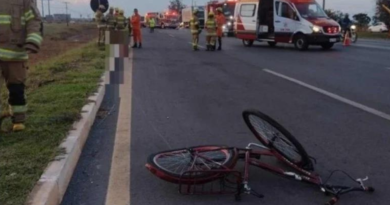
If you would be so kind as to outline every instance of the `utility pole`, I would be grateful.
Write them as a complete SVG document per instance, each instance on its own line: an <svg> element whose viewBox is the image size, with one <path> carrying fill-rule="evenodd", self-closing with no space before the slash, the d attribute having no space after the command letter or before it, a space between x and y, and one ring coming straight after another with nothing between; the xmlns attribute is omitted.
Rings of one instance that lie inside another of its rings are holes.
<svg viewBox="0 0 390 205"><path fill-rule="evenodd" d="M62 2L65 4L66 8L66 18L67 26L69 26L68 12L68 4L71 4L68 2Z"/></svg>
<svg viewBox="0 0 390 205"><path fill-rule="evenodd" d="M45 17L44 14L44 5L43 1L45 0L41 0L42 12L42 17L44 18Z"/></svg>
<svg viewBox="0 0 390 205"><path fill-rule="evenodd" d="M323 9L325 9L325 4L326 0L323 0Z"/></svg>
<svg viewBox="0 0 390 205"><path fill-rule="evenodd" d="M50 2L51 1L53 0L47 0L48 2L48 11L49 17L51 15L51 11Z"/></svg>

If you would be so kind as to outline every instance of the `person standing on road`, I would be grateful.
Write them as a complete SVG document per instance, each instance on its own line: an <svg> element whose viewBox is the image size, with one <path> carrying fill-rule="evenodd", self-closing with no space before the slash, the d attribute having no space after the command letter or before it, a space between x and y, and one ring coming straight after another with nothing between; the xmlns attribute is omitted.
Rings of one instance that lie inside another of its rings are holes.
<svg viewBox="0 0 390 205"><path fill-rule="evenodd" d="M8 117L12 117L13 126L12 130L16 132L24 130L25 126L24 124L26 117L27 108L25 96L25 84L28 66L27 67L28 55L31 53L37 53L41 46L43 39L40 33L40 29L41 19L40 14L34 2L30 0L26 0L12 1L12 3L8 0L0 0L1 9L0 22L0 77L4 78L9 94L8 102L9 104L9 111L2 114L1 118Z"/></svg>
<svg viewBox="0 0 390 205"><path fill-rule="evenodd" d="M117 8L116 6L114 15L115 17L119 15L120 8L118 6Z"/></svg>
<svg viewBox="0 0 390 205"><path fill-rule="evenodd" d="M222 8L218 8L217 11L216 21L217 23L218 28L217 29L218 46L218 49L216 50L221 50L222 48L222 43L223 31L223 27L226 23L226 20L224 15L223 14Z"/></svg>
<svg viewBox="0 0 390 205"><path fill-rule="evenodd" d="M349 14L345 14L345 17L340 21L340 25L344 32L343 36L344 34L344 37L347 33L348 31L350 38L351 36L351 32L350 27L352 23L352 22L349 17Z"/></svg>
<svg viewBox="0 0 390 205"><path fill-rule="evenodd" d="M206 35L207 49L205 50L210 51L215 51L215 47L216 41L215 39L217 35L217 23L214 18L214 14L211 10L209 14L208 13L208 18L206 23L205 25L207 33Z"/></svg>
<svg viewBox="0 0 390 205"><path fill-rule="evenodd" d="M105 20L107 23L107 29L110 31L114 30L116 26L116 17L114 15L114 9L112 6L109 10L109 13L106 15Z"/></svg>
<svg viewBox="0 0 390 205"><path fill-rule="evenodd" d="M200 24L200 23L198 19L197 15L199 11L197 10L196 9L193 13L192 17L189 24L190 24L190 28L192 36L192 43L193 49L194 51L198 51L199 34L201 33Z"/></svg>
<svg viewBox="0 0 390 205"><path fill-rule="evenodd" d="M154 33L154 30L156 22L155 22L154 18L150 18L149 21L150 33Z"/></svg>
<svg viewBox="0 0 390 205"><path fill-rule="evenodd" d="M134 9L134 14L131 18L131 22L133 31L133 36L134 44L132 48L142 48L142 44L141 27L141 18L139 14L138 13L138 9Z"/></svg>
<svg viewBox="0 0 390 205"><path fill-rule="evenodd" d="M127 23L125 15L124 17L124 12L125 11L121 10L120 9L119 14L116 18L116 30L121 31L125 30L126 28L126 23Z"/></svg>

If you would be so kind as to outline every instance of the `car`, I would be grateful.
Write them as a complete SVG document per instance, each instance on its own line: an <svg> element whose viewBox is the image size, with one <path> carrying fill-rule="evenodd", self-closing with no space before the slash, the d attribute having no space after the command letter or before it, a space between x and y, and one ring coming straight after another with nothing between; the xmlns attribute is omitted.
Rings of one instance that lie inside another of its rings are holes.
<svg viewBox="0 0 390 205"><path fill-rule="evenodd" d="M368 31L371 32L387 32L388 30L388 29L385 23L381 22L377 22L379 23L375 23L368 28Z"/></svg>

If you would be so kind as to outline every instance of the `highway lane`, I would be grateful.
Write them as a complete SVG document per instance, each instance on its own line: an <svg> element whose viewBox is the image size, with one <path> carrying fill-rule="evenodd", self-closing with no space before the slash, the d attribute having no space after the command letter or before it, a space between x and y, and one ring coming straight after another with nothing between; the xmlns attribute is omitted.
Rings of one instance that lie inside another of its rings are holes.
<svg viewBox="0 0 390 205"><path fill-rule="evenodd" d="M238 40L231 38L225 40L225 51L212 53L191 51L189 36L185 31L169 30L159 30L154 34L145 33L144 50L135 50L133 61L133 79L130 176L130 197L132 205L161 204L237 204L232 197L220 196L182 196L177 193L176 186L160 180L145 170L144 165L149 154L163 150L202 144L224 144L244 147L247 143L257 141L246 128L240 115L243 110L249 108L256 108L268 114L280 122L300 140L310 154L318 160L317 170L324 175L335 169L340 169L358 177L370 176L370 181L379 191L373 195L353 194L343 197L340 204L387 204L390 180L387 176L390 139L389 121L302 86L265 72L265 68L291 77L389 114L388 105L388 78L389 72L385 68L386 62L377 59L387 55L382 50L355 48L345 49L339 46L333 51L312 50L304 53L296 51L289 46L285 48L270 48L261 45L246 49ZM112 138L116 135L106 131L104 134L90 136L78 167L64 200L63 204L104 204L107 190L107 176L93 175L85 173L96 173L98 168L106 170L111 166L111 160L107 160L112 153ZM251 169L251 187L266 196L263 200L246 195L241 203L250 204L323 204L328 198L322 195L317 188L280 178L256 169ZM115 125L115 119L99 125L109 131ZM87 153L100 148L98 157ZM104 146L96 146L96 141L108 143ZM340 182L348 182L343 178L339 178ZM387 87L380 89L378 83ZM204 45L203 37L200 43Z"/></svg>

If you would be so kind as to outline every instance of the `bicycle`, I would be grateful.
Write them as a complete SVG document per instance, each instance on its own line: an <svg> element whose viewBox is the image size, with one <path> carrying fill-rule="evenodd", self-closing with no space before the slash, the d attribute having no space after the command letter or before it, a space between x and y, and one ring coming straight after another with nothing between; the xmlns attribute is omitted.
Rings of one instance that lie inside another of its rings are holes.
<svg viewBox="0 0 390 205"><path fill-rule="evenodd" d="M296 138L281 125L267 115L255 110L248 110L243 112L243 117L248 127L256 137L262 144L251 143L245 148L241 148L211 145L205 146L201 146L165 151L150 155L146 164L146 168L158 177L166 181L179 184L179 192L183 194L235 194L237 200L241 200L241 194L252 194L262 199L263 195L256 192L249 185L249 166L255 166L285 177L318 186L324 194L332 196L330 201L325 204L329 205L333 205L337 203L341 195L356 191L367 192L374 192L374 188L365 186L364 183L368 178L354 180L351 176L344 172L343 173L356 182L356 186L333 185L327 182L338 171L333 171L327 179L323 180L319 175L314 172L314 165L315 159L310 157ZM287 167L275 166L261 161L262 156L267 156L275 158ZM219 188L205 191L203 185L201 191L197 186L212 183L219 180ZM239 158L244 160L244 173L233 170Z"/></svg>

